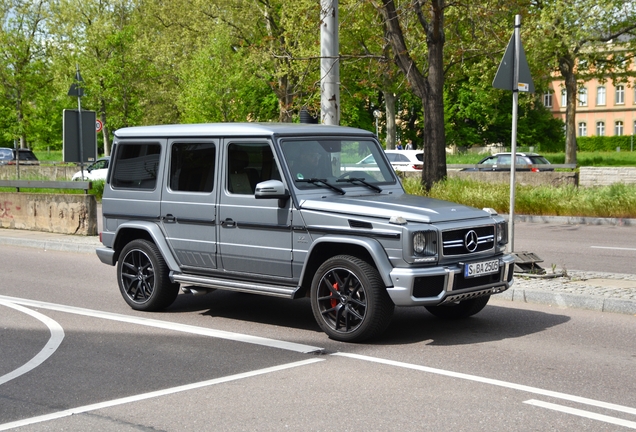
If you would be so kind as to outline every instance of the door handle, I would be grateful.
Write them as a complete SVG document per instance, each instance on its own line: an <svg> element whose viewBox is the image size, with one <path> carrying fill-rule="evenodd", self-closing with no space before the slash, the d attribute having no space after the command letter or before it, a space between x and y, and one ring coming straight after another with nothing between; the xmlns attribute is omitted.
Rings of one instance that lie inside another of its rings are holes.
<svg viewBox="0 0 636 432"><path fill-rule="evenodd" d="M222 226L230 228L232 228L236 226L236 222L232 219L231 218L227 218L222 222Z"/></svg>
<svg viewBox="0 0 636 432"><path fill-rule="evenodd" d="M171 214L168 214L163 218L165 222L170 223L174 223L176 222L176 218L175 216Z"/></svg>

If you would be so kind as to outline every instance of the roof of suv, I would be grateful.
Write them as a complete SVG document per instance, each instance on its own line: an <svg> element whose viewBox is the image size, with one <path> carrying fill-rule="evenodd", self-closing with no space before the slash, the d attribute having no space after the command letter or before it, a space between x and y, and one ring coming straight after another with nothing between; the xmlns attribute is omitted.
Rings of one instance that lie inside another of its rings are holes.
<svg viewBox="0 0 636 432"><path fill-rule="evenodd" d="M234 136L249 136L260 135L264 136L277 135L318 134L322 135L326 134L341 135L346 134L375 136L372 132L360 129L349 127L315 124L281 123L212 123L208 124L186 124L130 127L117 130L114 135L119 138L140 137L153 137L176 136L184 137L193 136L219 135Z"/></svg>

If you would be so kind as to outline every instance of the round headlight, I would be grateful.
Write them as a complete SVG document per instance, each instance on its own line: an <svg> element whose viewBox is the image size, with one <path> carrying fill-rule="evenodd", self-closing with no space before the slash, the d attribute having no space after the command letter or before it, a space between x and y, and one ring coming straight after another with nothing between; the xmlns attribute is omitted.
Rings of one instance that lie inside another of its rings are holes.
<svg viewBox="0 0 636 432"><path fill-rule="evenodd" d="M415 253L419 254L423 253L426 248L426 237L423 232L417 232L413 237L413 246Z"/></svg>

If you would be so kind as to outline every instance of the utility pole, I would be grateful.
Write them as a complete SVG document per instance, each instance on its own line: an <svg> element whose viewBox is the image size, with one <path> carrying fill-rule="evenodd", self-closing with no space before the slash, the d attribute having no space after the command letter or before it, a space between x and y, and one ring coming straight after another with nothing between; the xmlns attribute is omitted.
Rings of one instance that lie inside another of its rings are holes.
<svg viewBox="0 0 636 432"><path fill-rule="evenodd" d="M321 0L321 77L320 81L321 91L321 123L331 125L339 125L340 119L340 99L339 86L340 82L339 71L339 35L338 28L339 24L338 11L338 0Z"/></svg>
<svg viewBox="0 0 636 432"><path fill-rule="evenodd" d="M76 71L75 82L71 86L68 93L68 96L77 96L78 108L78 125L79 153L80 159L81 177L84 181L84 171L83 142L82 114L81 105L81 98L84 94L83 88L82 86L83 80L80 74L79 66L77 63L76 67Z"/></svg>

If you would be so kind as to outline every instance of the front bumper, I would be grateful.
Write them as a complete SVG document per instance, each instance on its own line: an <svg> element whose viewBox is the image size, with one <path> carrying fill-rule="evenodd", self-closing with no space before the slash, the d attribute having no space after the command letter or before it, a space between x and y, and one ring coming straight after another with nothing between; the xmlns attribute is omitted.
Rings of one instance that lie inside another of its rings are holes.
<svg viewBox="0 0 636 432"><path fill-rule="evenodd" d="M395 268L391 271L390 276L393 282L393 287L387 288L387 292L396 306L432 306L482 296L499 293L506 290L513 284L514 256L508 254L500 257L500 271L495 274L468 279L463 277L463 266L459 264L429 268Z"/></svg>

